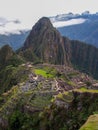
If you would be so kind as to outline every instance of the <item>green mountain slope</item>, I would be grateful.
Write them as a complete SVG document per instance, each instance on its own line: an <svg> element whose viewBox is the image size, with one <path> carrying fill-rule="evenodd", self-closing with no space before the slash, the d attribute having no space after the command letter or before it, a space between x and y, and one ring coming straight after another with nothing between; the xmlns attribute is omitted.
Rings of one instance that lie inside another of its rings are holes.
<svg viewBox="0 0 98 130"><path fill-rule="evenodd" d="M20 69L17 67L25 61L20 57L20 56L15 53L9 45L7 45L3 46L0 50L0 93L1 93L8 90L11 86L12 88L12 85L17 84L18 80L19 77L16 77L21 75L17 75L18 72L19 74L21 70L17 70Z"/></svg>
<svg viewBox="0 0 98 130"><path fill-rule="evenodd" d="M97 48L92 46L93 45L88 45L84 43L77 41L73 41L75 40L71 41L70 48L71 46L71 56L72 54L71 59L71 63L77 68L78 68L84 72L85 72L92 75L93 77L97 78L98 76L98 63L97 65L98 61L98 50Z"/></svg>

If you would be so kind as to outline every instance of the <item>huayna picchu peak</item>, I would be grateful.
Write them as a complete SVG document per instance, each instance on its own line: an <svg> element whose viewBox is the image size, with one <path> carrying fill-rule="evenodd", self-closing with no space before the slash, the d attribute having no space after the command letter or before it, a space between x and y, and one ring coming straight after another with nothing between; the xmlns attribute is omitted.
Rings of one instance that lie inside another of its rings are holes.
<svg viewBox="0 0 98 130"><path fill-rule="evenodd" d="M87 73L88 73L96 78L98 78L98 66L97 62L98 56L98 50L97 48L82 42L74 40L71 40L66 37L62 37L60 33L58 32L56 28L53 27L49 19L45 17L43 17L38 21L32 29L25 42L23 46L20 50L22 56L25 57L26 60L36 62L41 62L56 64L67 65L71 65Z"/></svg>
<svg viewBox="0 0 98 130"><path fill-rule="evenodd" d="M98 48L86 44L79 41L71 40L66 37L62 37L60 33L53 27L49 19L44 17L38 21L32 29L26 40L21 48L15 52L11 48L10 46L6 45L0 49L0 130L80 130L97 130L98 128L98 111L98 79L98 63ZM92 122L93 118L95 120ZM95 77L96 79L92 78Z"/></svg>
<svg viewBox="0 0 98 130"><path fill-rule="evenodd" d="M29 53L31 52L32 53L31 60L32 61L36 59L36 58L43 62L55 64L67 64L69 62L66 57L67 57L64 46L64 40L61 36L59 32L53 27L49 19L45 17L44 17L40 19L35 25L32 29L24 44L23 49L22 47L23 53L26 57L27 55L24 53ZM29 52L27 52L28 50ZM27 58L28 60L28 57Z"/></svg>

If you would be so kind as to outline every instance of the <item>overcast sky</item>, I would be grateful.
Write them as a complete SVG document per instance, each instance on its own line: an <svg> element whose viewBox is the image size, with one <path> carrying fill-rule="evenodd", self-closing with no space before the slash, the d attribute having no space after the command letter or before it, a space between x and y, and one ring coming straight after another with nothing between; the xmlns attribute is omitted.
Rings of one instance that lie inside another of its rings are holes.
<svg viewBox="0 0 98 130"><path fill-rule="evenodd" d="M0 0L0 17L4 17L10 19L18 19L24 23L24 26L30 25L30 26L34 24L40 17L45 16L51 16L59 14L71 12L76 13L80 13L85 11L88 10L93 13L98 12L98 9L97 0Z"/></svg>

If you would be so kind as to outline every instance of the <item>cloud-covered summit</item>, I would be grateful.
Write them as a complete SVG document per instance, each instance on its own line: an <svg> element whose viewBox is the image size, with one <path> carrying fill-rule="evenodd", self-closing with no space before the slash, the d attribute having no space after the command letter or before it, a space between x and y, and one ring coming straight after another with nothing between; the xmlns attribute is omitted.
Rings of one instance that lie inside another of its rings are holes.
<svg viewBox="0 0 98 130"><path fill-rule="evenodd" d="M9 20L3 17L0 17L0 34L4 35L15 34L20 34L22 30L25 31L29 30L30 28L29 26L25 27L27 26L22 22L20 20L16 19L12 20L14 19L10 20Z"/></svg>

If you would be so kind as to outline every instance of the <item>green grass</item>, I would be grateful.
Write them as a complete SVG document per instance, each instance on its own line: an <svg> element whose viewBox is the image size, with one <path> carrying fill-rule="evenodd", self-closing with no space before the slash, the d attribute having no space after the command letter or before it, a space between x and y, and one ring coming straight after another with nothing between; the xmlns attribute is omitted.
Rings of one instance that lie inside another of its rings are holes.
<svg viewBox="0 0 98 130"><path fill-rule="evenodd" d="M71 81L66 82L69 84L67 85L70 85L74 87L77 85L73 82Z"/></svg>
<svg viewBox="0 0 98 130"><path fill-rule="evenodd" d="M79 88L81 89L76 89L73 91L85 92L98 93L98 90L89 89L85 88Z"/></svg>
<svg viewBox="0 0 98 130"><path fill-rule="evenodd" d="M35 74L40 75L46 78L50 78L55 77L53 75L42 69L35 69Z"/></svg>
<svg viewBox="0 0 98 130"><path fill-rule="evenodd" d="M57 96L57 98L65 102L71 102L73 98L73 96L72 92L65 92L63 93L59 93Z"/></svg>
<svg viewBox="0 0 98 130"><path fill-rule="evenodd" d="M87 88L83 87L82 87L78 90L87 91Z"/></svg>
<svg viewBox="0 0 98 130"><path fill-rule="evenodd" d="M51 100L51 96L47 96L49 95L45 96L39 96L35 97L32 101L31 99L31 104L34 106L38 107L43 108L50 104Z"/></svg>
<svg viewBox="0 0 98 130"><path fill-rule="evenodd" d="M96 115L91 115L88 119L86 123L79 129L82 130L98 130L98 114L94 114Z"/></svg>

